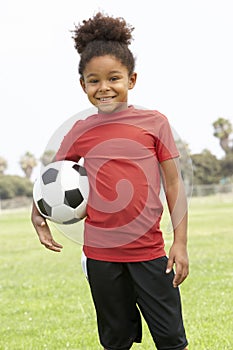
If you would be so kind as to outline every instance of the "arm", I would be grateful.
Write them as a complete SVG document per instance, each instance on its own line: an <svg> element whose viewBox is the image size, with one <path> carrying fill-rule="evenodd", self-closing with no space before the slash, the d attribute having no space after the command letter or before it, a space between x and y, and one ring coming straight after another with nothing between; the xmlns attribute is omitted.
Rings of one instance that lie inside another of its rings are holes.
<svg viewBox="0 0 233 350"><path fill-rule="evenodd" d="M161 163L161 167L163 183L167 201L172 223L173 227L174 235L174 240L169 252L169 256L166 273L168 273L172 270L174 263L176 266L176 273L173 282L173 286L176 287L184 281L188 274L188 270L189 266L187 248L187 203L185 191L180 171L179 162L178 157L173 159L167 160Z"/></svg>
<svg viewBox="0 0 233 350"><path fill-rule="evenodd" d="M40 242L48 249L49 249L56 252L60 252L63 247L59 243L55 242L51 234L50 229L46 221L41 215L38 210L34 202L33 201L31 216L31 220L34 227L39 237Z"/></svg>
<svg viewBox="0 0 233 350"><path fill-rule="evenodd" d="M33 200L31 215L31 220L34 227L39 237L40 242L48 249L52 250L56 252L60 252L63 247L59 243L55 242L53 238L49 227L44 217L42 217ZM59 148L56 152L50 163L52 163L61 160L72 160L77 163L81 156L77 155L75 142L78 137L74 131L74 127L76 127L80 121L77 121L76 123L64 137Z"/></svg>

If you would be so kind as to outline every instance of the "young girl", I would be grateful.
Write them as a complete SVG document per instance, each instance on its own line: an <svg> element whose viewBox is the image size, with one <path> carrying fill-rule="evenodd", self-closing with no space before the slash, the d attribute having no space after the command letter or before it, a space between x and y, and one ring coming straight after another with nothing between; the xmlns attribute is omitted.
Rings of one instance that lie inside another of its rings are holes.
<svg viewBox="0 0 233 350"><path fill-rule="evenodd" d="M86 257L86 266L90 288L96 312L100 342L106 350L129 350L133 343L141 341L141 313L147 323L157 349L162 350L187 350L187 341L182 319L180 295L178 287L188 275L187 235L187 207L185 193L180 173L178 160L179 156L167 118L157 111L141 109L128 105L128 91L134 88L137 76L134 70L135 60L128 46L132 39L133 28L122 18L115 18L98 13L94 17L75 27L74 34L75 47L80 55L79 69L81 86L93 106L97 107L98 113L76 123L65 137L56 155L56 160L66 159L77 161L83 156L90 184L90 192L85 222L84 243L83 251ZM174 230L174 240L167 259L160 224L163 208L159 197L161 176ZM40 215L33 204L32 221L42 244L47 248L54 251L60 251L62 246L54 241L46 221ZM172 271L175 263L176 274Z"/></svg>

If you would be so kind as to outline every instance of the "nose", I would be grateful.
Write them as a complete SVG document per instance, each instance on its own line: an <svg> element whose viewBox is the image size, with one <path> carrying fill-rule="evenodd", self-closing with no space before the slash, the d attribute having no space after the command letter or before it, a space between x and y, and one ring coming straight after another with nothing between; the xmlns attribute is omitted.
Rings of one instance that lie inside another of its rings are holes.
<svg viewBox="0 0 233 350"><path fill-rule="evenodd" d="M99 87L99 92L108 91L110 90L110 88L107 81L101 81Z"/></svg>

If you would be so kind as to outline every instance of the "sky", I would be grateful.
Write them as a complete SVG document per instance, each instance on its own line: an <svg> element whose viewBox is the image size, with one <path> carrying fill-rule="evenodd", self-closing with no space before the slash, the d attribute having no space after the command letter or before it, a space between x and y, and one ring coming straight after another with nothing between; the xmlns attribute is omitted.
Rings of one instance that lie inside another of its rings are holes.
<svg viewBox="0 0 233 350"><path fill-rule="evenodd" d="M233 122L233 59L232 40L233 26L231 1L190 0L145 0L140 2L120 0L116 1L90 0L83 1L67 0L0 0L0 156L7 160L8 166L6 173L23 175L19 165L20 157L28 151L40 158L53 134L66 120L92 107L80 87L78 71L79 56L75 50L71 32L75 25L101 11L115 17L122 17L135 28L133 32L134 40L130 48L136 58L137 85L129 93L129 103L157 110L166 115L172 126L184 142L188 143L191 153L198 153L207 148L220 159L224 155L219 145L218 139L213 136L213 122L221 116Z"/></svg>

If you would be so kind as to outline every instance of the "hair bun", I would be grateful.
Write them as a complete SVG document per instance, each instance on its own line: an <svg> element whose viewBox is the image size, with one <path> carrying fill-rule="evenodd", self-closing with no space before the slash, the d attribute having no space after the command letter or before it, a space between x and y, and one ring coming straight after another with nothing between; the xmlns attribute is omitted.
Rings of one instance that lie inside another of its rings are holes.
<svg viewBox="0 0 233 350"><path fill-rule="evenodd" d="M127 24L125 20L121 17L115 18L105 15L100 12L98 12L94 17L87 20L83 20L82 24L75 26L75 30L73 30L74 35L73 38L75 42L75 47L79 54L81 54L89 43L93 41L116 41L122 44L129 45L132 40L132 32L134 29L131 25Z"/></svg>

